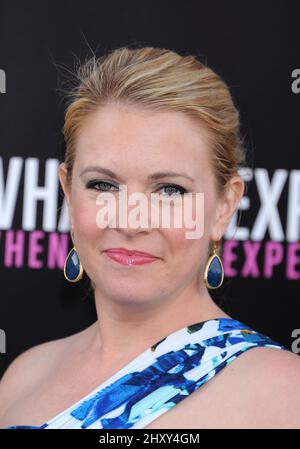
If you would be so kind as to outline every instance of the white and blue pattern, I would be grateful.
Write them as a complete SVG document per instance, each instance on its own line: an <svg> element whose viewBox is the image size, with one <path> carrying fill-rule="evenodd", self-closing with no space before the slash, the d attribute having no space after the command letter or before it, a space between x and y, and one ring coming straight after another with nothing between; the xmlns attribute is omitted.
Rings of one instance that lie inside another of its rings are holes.
<svg viewBox="0 0 300 449"><path fill-rule="evenodd" d="M263 346L289 350L268 337L252 329L247 325L233 319L225 317L203 321L183 328L172 333L151 347L85 397L41 426L11 426L6 429L26 428L39 429L68 429L73 428L96 429L107 429L142 428L173 407L179 402L199 388L242 353L254 347Z"/></svg>

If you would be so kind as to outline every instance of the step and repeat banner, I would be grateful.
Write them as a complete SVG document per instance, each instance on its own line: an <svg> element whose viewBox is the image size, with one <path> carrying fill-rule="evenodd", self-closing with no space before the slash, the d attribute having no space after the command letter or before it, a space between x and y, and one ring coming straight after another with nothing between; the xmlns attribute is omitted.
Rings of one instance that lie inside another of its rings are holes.
<svg viewBox="0 0 300 449"><path fill-rule="evenodd" d="M77 284L68 283L63 276L64 260L72 246L67 207L59 184L57 169L64 156L64 143L62 133L64 110L63 92L68 88L68 71L73 72L75 61L84 59L91 49L99 56L123 45L155 46L173 49L182 55L193 54L222 76L228 85L241 115L242 131L247 149L249 166L241 172L247 185L247 190L226 232L222 256L225 272L225 281L220 291L213 292L215 301L231 316L248 324L300 355L300 172L299 125L300 101L300 48L293 23L299 8L283 1L172 2L72 1L2 1L0 5L0 323L0 377L8 365L18 354L39 343L73 334L93 323L97 317L87 277Z"/></svg>

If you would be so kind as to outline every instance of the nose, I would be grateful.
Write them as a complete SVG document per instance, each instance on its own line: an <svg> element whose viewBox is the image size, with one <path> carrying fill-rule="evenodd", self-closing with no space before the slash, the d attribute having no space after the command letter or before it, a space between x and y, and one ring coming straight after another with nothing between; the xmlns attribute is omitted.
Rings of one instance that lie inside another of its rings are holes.
<svg viewBox="0 0 300 449"><path fill-rule="evenodd" d="M143 218L142 218L141 214L146 212L140 210L139 206L135 205L136 206L130 205L132 206L128 206L128 210L127 217L125 213L124 219L128 218L126 223L120 219L120 213L118 216L119 220L119 224L117 228L116 228L118 232L122 233L128 236L132 236L140 234L146 234L150 233L152 229L151 227L151 223L149 214Z"/></svg>
<svg viewBox="0 0 300 449"><path fill-rule="evenodd" d="M134 228L132 227L120 228L120 227L116 229L117 231L118 232L128 237L131 237L141 235L147 235L150 231L151 233L151 229L143 228L139 226L139 227Z"/></svg>
<svg viewBox="0 0 300 449"><path fill-rule="evenodd" d="M116 217L117 225L116 230L128 236L132 236L140 234L147 234L152 231L151 224L151 211L150 196L147 195L139 190L137 186L129 188L126 185L127 194L123 196L119 197Z"/></svg>

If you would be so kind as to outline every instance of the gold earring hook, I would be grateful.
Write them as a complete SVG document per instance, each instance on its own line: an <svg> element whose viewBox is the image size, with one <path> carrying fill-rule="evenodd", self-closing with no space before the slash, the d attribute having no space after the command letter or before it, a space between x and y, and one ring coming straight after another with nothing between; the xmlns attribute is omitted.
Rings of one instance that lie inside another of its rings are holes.
<svg viewBox="0 0 300 449"><path fill-rule="evenodd" d="M74 232L72 228L70 232L70 233L73 244L73 246L75 246L74 241Z"/></svg>

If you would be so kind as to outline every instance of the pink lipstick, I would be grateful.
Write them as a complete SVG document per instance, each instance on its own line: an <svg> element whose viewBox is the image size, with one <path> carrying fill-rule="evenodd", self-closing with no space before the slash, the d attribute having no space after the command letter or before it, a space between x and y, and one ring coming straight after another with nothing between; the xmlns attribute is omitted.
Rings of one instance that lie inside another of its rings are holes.
<svg viewBox="0 0 300 449"><path fill-rule="evenodd" d="M104 252L113 260L123 265L131 266L136 265L142 265L153 262L160 259L148 253L143 252L135 250L128 250L124 248L110 248Z"/></svg>

